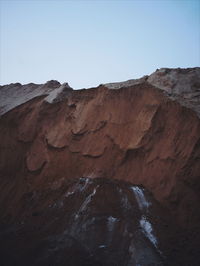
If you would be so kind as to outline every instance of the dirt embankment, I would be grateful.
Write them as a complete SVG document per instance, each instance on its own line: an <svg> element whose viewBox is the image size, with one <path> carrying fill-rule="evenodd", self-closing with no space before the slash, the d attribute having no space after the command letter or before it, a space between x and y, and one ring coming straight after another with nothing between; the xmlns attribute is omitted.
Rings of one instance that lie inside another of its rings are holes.
<svg viewBox="0 0 200 266"><path fill-rule="evenodd" d="M75 91L67 85L63 87L57 84L53 91L53 96L45 94L39 95L3 114L0 119L0 177L1 181L0 192L0 216L1 226L16 224L30 218L35 212L38 220L38 226L42 226L43 221L38 210L40 201L45 206L52 205L51 197L46 196L55 186L56 194L55 199L59 201L64 184L83 177L88 178L105 178L126 181L136 185L141 185L151 192L162 208L164 208L170 217L172 224L176 224L176 229L181 228L185 241L191 246L194 253L199 242L200 222L200 120L194 111L181 105L171 99L159 89L151 85L145 78L137 84L131 84L127 87L122 86L116 90L110 89L104 85L91 89Z"/></svg>
<svg viewBox="0 0 200 266"><path fill-rule="evenodd" d="M11 212L17 212L15 205L23 193L23 190L40 188L63 177L67 178L92 177L106 177L125 180L138 184L142 184L152 192L157 199L172 210L175 216L184 227L194 226L194 221L198 222L199 218L196 207L199 203L199 175L200 171L199 152L200 123L198 117L191 111L165 97L162 92L148 84L145 83L118 90L109 90L102 86L90 90L70 91L67 98L62 102L51 104L45 101L42 96L34 99L14 109L1 117L0 125L1 145L0 163L1 178L3 183L0 203L9 202L11 207Z"/></svg>

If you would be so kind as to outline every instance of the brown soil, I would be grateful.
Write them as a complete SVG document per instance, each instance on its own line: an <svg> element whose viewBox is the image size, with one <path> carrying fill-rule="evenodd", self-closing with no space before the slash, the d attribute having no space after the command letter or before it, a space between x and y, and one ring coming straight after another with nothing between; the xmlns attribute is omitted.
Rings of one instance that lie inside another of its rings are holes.
<svg viewBox="0 0 200 266"><path fill-rule="evenodd" d="M157 210L152 213L152 222L161 216L157 221L159 238L164 243L162 249L166 254L165 262L171 265L199 265L198 246L199 242L200 224L200 121L195 113L164 96L161 91L147 83L116 90L109 90L104 86L86 90L70 91L66 99L58 103L50 104L44 100L44 96L37 97L19 106L0 117L0 176L1 180L0 199L1 245L7 265L16 265L23 258L20 265L31 265L30 258L37 265L100 265L104 261L104 265L130 265L119 261L120 256L129 260L126 253L121 254L115 247L116 243L121 243L123 238L124 226L119 224L112 247L115 251L107 250L110 255L93 251L102 236L96 233L91 235L93 243L88 250L81 246L87 241L87 230L78 239L78 244L76 235L69 234L67 244L54 252L47 260L43 257L45 252L41 247L46 245L48 251L51 240L44 240L52 235L52 241L57 242L56 236L65 230L63 223L69 222L68 229L73 226L69 221L71 216L84 199L80 197L87 197L87 190L72 201L65 201L63 209L58 206L51 212L47 206L58 203L74 181L82 177L128 181L128 184L143 185L154 197ZM87 210L89 216L95 213L100 208L102 217L113 211L113 216L123 220L125 216L122 206L115 211L118 202L110 187L103 192L98 194L97 201L93 201L94 209ZM96 228L104 237L108 234L102 221ZM127 250L129 238L120 248ZM133 226L130 233L135 234L137 226ZM138 221L137 215L130 214L134 221ZM60 258L53 264L49 264L53 258ZM159 258L156 263L163 263L164 258ZM106 201L110 196L115 203ZM165 230L163 223L168 225L170 229ZM34 261L36 257L41 259L41 263ZM66 264L66 258L71 256L71 260ZM59 217L59 221L54 221L53 217ZM117 258L119 264L111 260ZM177 241L177 235L182 242ZM96 257L91 257L91 251ZM105 264L110 259L110 264Z"/></svg>

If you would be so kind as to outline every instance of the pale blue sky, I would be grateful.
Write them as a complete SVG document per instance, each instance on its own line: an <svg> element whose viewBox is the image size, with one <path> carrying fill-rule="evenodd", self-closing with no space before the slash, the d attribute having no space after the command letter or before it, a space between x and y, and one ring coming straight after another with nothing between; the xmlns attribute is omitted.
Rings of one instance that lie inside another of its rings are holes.
<svg viewBox="0 0 200 266"><path fill-rule="evenodd" d="M137 78L150 73L161 67L191 67L200 66L200 1L185 0L171 1L165 0L149 1L70 1L60 0L52 1L44 0L26 1L10 0L4 1L0 0L1 8L0 33L0 84L5 84L13 82L30 83L28 82L43 83L51 79L55 79L61 82L67 82L74 88L92 87L102 83L127 80L133 78Z"/></svg>

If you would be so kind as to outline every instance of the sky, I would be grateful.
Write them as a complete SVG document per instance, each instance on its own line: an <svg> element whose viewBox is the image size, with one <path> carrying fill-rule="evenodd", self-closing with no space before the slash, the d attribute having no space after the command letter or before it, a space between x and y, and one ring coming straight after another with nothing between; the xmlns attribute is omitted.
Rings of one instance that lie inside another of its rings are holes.
<svg viewBox="0 0 200 266"><path fill-rule="evenodd" d="M154 72L157 68L166 67L174 68L179 67L183 68L200 66L200 0L159 0L121 1L115 0L97 1L38 0L33 1L29 0L20 1L15 0L0 0L0 85L18 82L24 84L32 82L40 84L53 79L63 82L68 82L70 86L76 89L93 87L103 83L121 81L139 77Z"/></svg>

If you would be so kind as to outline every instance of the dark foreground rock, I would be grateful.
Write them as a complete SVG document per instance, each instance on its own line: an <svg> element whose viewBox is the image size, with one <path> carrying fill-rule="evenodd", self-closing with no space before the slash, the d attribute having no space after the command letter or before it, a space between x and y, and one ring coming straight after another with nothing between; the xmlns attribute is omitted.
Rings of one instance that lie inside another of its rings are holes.
<svg viewBox="0 0 200 266"><path fill-rule="evenodd" d="M88 178L79 178L81 179L65 182L63 183L62 187L53 187L41 193L35 190L33 194L25 194L21 203L23 211L18 217L17 222L11 223L4 226L0 231L1 241L1 259L5 265L57 265L61 266L68 265L104 265L108 266L137 265L182 265L185 260L185 254L182 259L181 256L185 248L180 241L182 238L177 224L172 221L168 210L162 207L143 187L120 181L101 178L92 179Z"/></svg>

